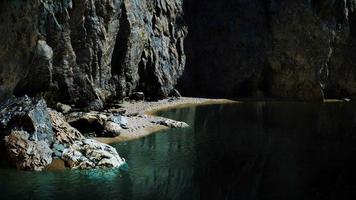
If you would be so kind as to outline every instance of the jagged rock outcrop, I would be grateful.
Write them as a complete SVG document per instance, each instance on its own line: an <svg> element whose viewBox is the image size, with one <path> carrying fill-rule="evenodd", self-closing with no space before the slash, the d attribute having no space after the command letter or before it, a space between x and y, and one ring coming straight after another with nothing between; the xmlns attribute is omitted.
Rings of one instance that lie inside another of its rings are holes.
<svg viewBox="0 0 356 200"><path fill-rule="evenodd" d="M71 168L76 169L91 169L96 168L100 169L105 168L118 168L125 164L125 159L121 158L117 152L116 149L108 145L89 139L85 139L81 141L77 141L72 145L68 148L64 150L62 158L64 160L68 163Z"/></svg>
<svg viewBox="0 0 356 200"><path fill-rule="evenodd" d="M11 131L10 135L5 137L5 147L9 156L15 163L18 169L40 171L44 169L44 168L52 163L52 155L53 151L49 147L48 143L42 140L39 141L30 139L30 134L25 131Z"/></svg>
<svg viewBox="0 0 356 200"><path fill-rule="evenodd" d="M48 112L46 103L43 99L37 98L31 98L27 96L17 98L11 98L1 104L0 105L0 138L2 138L6 135L12 130L23 130L29 133L32 140L39 141L44 141L50 144L53 142L53 133L51 119Z"/></svg>
<svg viewBox="0 0 356 200"><path fill-rule="evenodd" d="M120 30L116 44L116 51L114 52L112 69L118 84L119 96L128 96L131 92L137 88L152 97L164 97L168 95L174 87L177 80L183 72L185 64L185 58L183 44L186 30L182 14L182 0L160 0L152 1L146 0L138 1L124 0L122 7L122 15L120 19Z"/></svg>
<svg viewBox="0 0 356 200"><path fill-rule="evenodd" d="M92 109L99 109L103 107L103 101L111 97L121 97L128 96L137 89L155 97L163 97L169 94L183 70L185 62L183 47L183 40L186 33L182 16L182 1L162 0L151 1L147 0L138 1L122 0L68 0L64 1L42 0L24 1L16 0L14 1L1 1L0 6L0 62L0 98L10 94L22 95L27 94L32 95L39 94L53 101L59 100L64 103L72 103Z"/></svg>
<svg viewBox="0 0 356 200"><path fill-rule="evenodd" d="M51 119L53 130L55 143L62 144L66 146L68 146L76 141L85 139L85 138L78 130L74 128L67 122L65 120L64 116L60 113L51 109L48 109L49 114Z"/></svg>
<svg viewBox="0 0 356 200"><path fill-rule="evenodd" d="M88 135L92 135L98 137L114 137L119 136L122 130L128 128L128 122L126 117L116 114L105 112L98 112L93 111L89 112L75 112L71 113L66 116L67 122L72 126L78 129L82 133Z"/></svg>
<svg viewBox="0 0 356 200"><path fill-rule="evenodd" d="M86 139L78 130L69 125L62 114L47 107L46 103L43 99L24 96L20 98L11 98L0 104L0 149L5 149L8 156L11 162L16 165L19 169L40 171L52 163L52 158L62 158L70 168L117 168L126 162L118 154L116 149L105 144L91 140ZM110 127L110 134L116 132L115 127ZM88 165L84 167L83 158ZM116 124L121 128L120 124Z"/></svg>
<svg viewBox="0 0 356 200"><path fill-rule="evenodd" d="M54 140L51 120L48 112L46 103L43 99L35 98L30 98L26 96L19 98L11 98L0 105L0 140L3 141L8 155L12 162L20 169L40 171L52 162L52 154L53 152L50 147Z"/></svg>

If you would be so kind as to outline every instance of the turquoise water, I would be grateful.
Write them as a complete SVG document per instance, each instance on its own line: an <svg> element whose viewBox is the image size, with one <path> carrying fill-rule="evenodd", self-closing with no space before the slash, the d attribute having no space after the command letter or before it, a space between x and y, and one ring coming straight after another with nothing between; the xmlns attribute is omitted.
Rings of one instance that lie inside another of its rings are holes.
<svg viewBox="0 0 356 200"><path fill-rule="evenodd" d="M192 126L188 129L180 129L164 131L136 141L114 145L122 156L126 158L130 169L126 171L112 170L102 170L43 172L23 172L4 167L0 168L0 199L168 199L305 199L356 199L356 105L341 103L317 104L295 103L245 103L243 104L204 106L172 110L159 113L160 115L184 121Z"/></svg>

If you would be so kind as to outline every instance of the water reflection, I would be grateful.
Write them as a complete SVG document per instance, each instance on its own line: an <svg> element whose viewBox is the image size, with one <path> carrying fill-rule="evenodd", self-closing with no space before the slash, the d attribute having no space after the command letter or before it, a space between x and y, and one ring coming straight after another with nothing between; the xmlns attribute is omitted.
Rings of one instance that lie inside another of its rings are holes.
<svg viewBox="0 0 356 200"><path fill-rule="evenodd" d="M74 171L35 173L17 171L9 169L0 169L0 199L10 199L27 196L31 199L61 199L65 198L88 199L244 199L354 199L356 191L356 157L356 106L352 104L335 103L329 104L281 103L246 103L244 104L204 106L173 110L159 113L164 116L188 122L192 128L181 130L170 130L128 143L115 145L121 155L127 158L130 170L125 172L111 171Z"/></svg>
<svg viewBox="0 0 356 200"><path fill-rule="evenodd" d="M175 197L184 198L189 194L189 198L202 199L334 199L353 199L356 177L354 172L355 162L354 154L356 149L355 132L355 105L338 103L332 104L276 103L252 103L250 104L211 106L192 109L175 110L163 113L162 115L180 120L188 120L192 127L184 132L177 131L164 137L158 135L153 138L160 149L153 156L165 164L162 168L154 168L160 173L167 170L179 175L171 175L163 176L153 184L148 184L151 188L152 193L163 196L158 191L166 191L162 199ZM188 154L181 153L178 149L165 148L165 145L187 146L182 149ZM162 142L162 138L168 139ZM162 187L158 183L164 183ZM175 138L178 134L179 138Z"/></svg>

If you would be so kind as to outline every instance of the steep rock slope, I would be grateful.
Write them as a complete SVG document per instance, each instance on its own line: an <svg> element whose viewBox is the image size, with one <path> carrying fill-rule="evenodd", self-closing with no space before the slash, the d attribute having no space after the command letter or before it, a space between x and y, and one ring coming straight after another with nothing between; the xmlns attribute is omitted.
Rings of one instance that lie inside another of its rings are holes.
<svg viewBox="0 0 356 200"><path fill-rule="evenodd" d="M327 0L323 1L317 0L298 1L294 0L230 0L214 1L198 0L194 1L186 1L185 8L186 18L190 33L186 41L187 68L180 82L180 86L185 94L202 96L221 96L234 97L238 96L259 97L265 96L307 100L321 100L325 97L353 97L356 93L356 85L354 54L355 7L356 1L352 0L339 1ZM193 90L187 83L195 83Z"/></svg>
<svg viewBox="0 0 356 200"><path fill-rule="evenodd" d="M88 106L93 109L102 107L102 102L111 97L122 97L130 95L134 90L140 90L156 97L165 97L173 89L177 79L182 73L185 62L183 47L183 39L186 33L182 18L182 2L167 0L144 0L140 1L120 0L66 0L62 1L46 0L22 1L18 0L0 2L0 34L4 37L0 37L0 97L12 94L21 95L25 94L34 95L39 93L51 99L58 100L83 106Z"/></svg>

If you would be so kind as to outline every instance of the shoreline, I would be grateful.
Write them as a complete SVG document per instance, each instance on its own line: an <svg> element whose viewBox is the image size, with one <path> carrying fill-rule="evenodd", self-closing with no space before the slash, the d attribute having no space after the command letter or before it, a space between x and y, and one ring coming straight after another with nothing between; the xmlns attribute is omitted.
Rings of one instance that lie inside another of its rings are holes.
<svg viewBox="0 0 356 200"><path fill-rule="evenodd" d="M185 108L193 106L199 106L219 104L235 104L249 102L261 102L260 100L250 101L242 100L218 99L200 98L184 97L180 97L179 99L171 101L167 99L151 102L147 101L127 102L120 104L120 108L117 110L124 110L127 112L125 114L128 120L129 129L123 129L122 133L118 136L113 138L101 137L97 137L91 138L97 141L107 144L113 144L126 142L142 138L171 128L166 126L160 125L156 123L151 122L168 118L161 117L157 116L157 112L173 109ZM66 169L64 162L60 159L55 159L53 163L46 168L46 171L54 171ZM323 103L342 103L346 101L336 99L325 99ZM278 102L286 102L284 101L277 101Z"/></svg>
<svg viewBox="0 0 356 200"><path fill-rule="evenodd" d="M102 137L98 137L92 138L98 141L107 144L111 144L125 142L134 140L139 139L158 132L164 130L171 129L169 127L153 123L151 122L161 119L167 119L156 115L158 112L171 109L186 108L186 107L197 106L211 105L218 104L234 104L247 102L251 102L251 100L243 100L218 99L186 97L179 97L181 98L171 101L169 99L165 99L151 102L147 101L127 102L120 104L121 108L119 109L125 110L128 119L129 125L129 129L123 130L119 136L112 138ZM325 99L322 103L341 103L346 101L338 99ZM262 100L254 100L259 102ZM273 101L276 102L275 98ZM282 100L281 102L286 102Z"/></svg>
<svg viewBox="0 0 356 200"><path fill-rule="evenodd" d="M171 101L169 99L165 99L153 102L144 101L134 102L124 102L121 109L126 111L129 127L128 129L124 129L120 135L116 137L112 138L98 137L92 138L98 141L107 144L111 144L125 142L134 140L142 138L152 134L165 130L170 129L169 127L153 123L151 122L154 121L168 119L162 117L156 116L157 112L165 110L180 108L184 108L194 106L198 106L220 104L228 104L241 103L238 101L223 99L194 98L188 97L180 97L179 99Z"/></svg>
<svg viewBox="0 0 356 200"><path fill-rule="evenodd" d="M121 143L130 141L138 139L154 134L158 133L160 131L171 129L170 127L165 126L154 123L151 122L154 121L169 119L157 116L156 115L158 112L166 110L180 108L184 108L192 106L199 106L219 104L228 104L241 103L241 102L232 100L224 99L193 98L189 97L179 97L181 98L172 101L165 99L157 101L151 102L147 101L129 102L125 102L121 104L119 110L125 110L129 128L127 129L123 129L120 135L116 137L111 138L105 137L97 137L91 138L97 141L110 145L111 144ZM63 160L59 159L55 159L50 165L46 167L45 171L58 171L62 170L67 169Z"/></svg>

